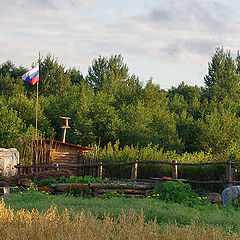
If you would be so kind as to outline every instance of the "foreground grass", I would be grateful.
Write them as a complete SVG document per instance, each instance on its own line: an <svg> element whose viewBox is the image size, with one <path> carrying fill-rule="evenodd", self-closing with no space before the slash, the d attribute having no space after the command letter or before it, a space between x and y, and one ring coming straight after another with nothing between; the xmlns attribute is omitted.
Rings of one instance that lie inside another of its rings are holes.
<svg viewBox="0 0 240 240"><path fill-rule="evenodd" d="M196 225L200 226L203 224L215 227L221 227L225 232L229 232L229 229L234 232L240 232L240 211L236 211L232 209L223 209L221 206L213 205L198 207L193 208L178 204L161 202L153 199L130 198L108 199L94 198L86 199L61 196L47 195L37 192L30 192L22 194L12 194L11 196L3 198L6 205L10 207L16 211L22 209L27 209L29 210L36 209L40 212L46 212L52 206L56 206L59 213L63 212L66 209L75 213L81 213L83 209L86 212L90 212L98 216L99 219L106 214L116 218L122 211L127 212L133 210L140 215L142 209L146 221L153 221L156 217L156 222L161 229L165 227L168 224L175 224L175 221L180 226L190 225L193 219Z"/></svg>
<svg viewBox="0 0 240 240"><path fill-rule="evenodd" d="M176 224L167 224L161 230L156 221L146 221L142 212L138 215L134 210L130 210L127 214L123 211L114 218L109 215L103 215L100 219L89 212L89 214L82 210L80 213L72 213L72 217L70 217L69 211L66 209L60 213L57 211L56 207L52 207L45 212L38 213L40 212L36 210L29 211L24 209L13 212L14 211L5 205L4 200L0 204L0 239L8 240L17 239L31 240L35 239L48 240L55 239L53 240L63 239L67 240L74 239L115 240L115 239L148 240L158 239L165 240L183 240L187 239L192 240L201 240L205 239L212 240L235 240L239 239L240 235L239 233L224 232L218 227L216 228L203 225L197 226L193 220L190 225L180 227Z"/></svg>

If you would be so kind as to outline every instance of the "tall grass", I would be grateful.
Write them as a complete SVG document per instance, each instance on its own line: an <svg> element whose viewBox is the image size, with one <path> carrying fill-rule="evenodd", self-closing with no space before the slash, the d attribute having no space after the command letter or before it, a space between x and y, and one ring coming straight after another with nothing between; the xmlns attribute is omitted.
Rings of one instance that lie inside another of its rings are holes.
<svg viewBox="0 0 240 240"><path fill-rule="evenodd" d="M190 225L192 220L195 220L197 226L201 226L203 223L207 225L215 227L220 226L226 233L230 227L235 232L240 232L240 225L239 221L240 215L240 211L232 209L223 209L223 206L215 205L190 207L180 204L161 201L155 199L143 198L130 198L108 199L103 199L95 197L87 199L71 197L66 197L63 195L46 195L39 192L28 192L21 194L12 194L8 197L4 197L4 201L7 206L11 206L15 212L23 208L31 210L36 208L40 212L46 212L53 204L57 207L59 214L67 208L72 217L71 208L74 213L81 213L83 209L87 212L90 211L98 216L100 220L104 215L104 213L109 213L112 217L117 218L117 216L121 214L122 210L127 213L132 209L137 213L141 215L141 209L143 209L146 221L153 221L156 217L157 224L163 229L167 223L175 224L175 222L180 226Z"/></svg>
<svg viewBox="0 0 240 240"><path fill-rule="evenodd" d="M219 228L215 228L203 225L199 227L195 225L194 221L189 225L180 228L177 224L173 225L169 224L162 229L160 229L156 221L146 221L142 210L140 214L138 214L131 209L127 214L123 210L116 218L112 217L108 214L106 214L100 219L95 215L89 212L72 213L72 219L70 216L69 211L65 209L63 212L59 213L55 207L52 207L45 212L40 212L34 209L31 211L22 209L15 212L6 206L3 200L0 204L0 239L8 240L17 239L22 240L39 239L43 240L60 239L85 239L87 240L92 239L96 240L101 239L107 240L122 239L140 240L149 239L158 239L165 240L169 239L176 240L186 239L195 240L205 239L212 240L234 240L240 237L239 233L224 232Z"/></svg>
<svg viewBox="0 0 240 240"><path fill-rule="evenodd" d="M210 153L201 152L191 153L187 153L178 154L174 151L170 151L164 152L163 149L156 145L149 144L148 146L141 148L137 146L128 146L120 147L120 142L116 141L114 144L110 143L105 147L100 149L98 153L98 162L133 162L137 160L140 161L164 161L171 162L176 159L180 163L193 163L212 162L216 162L227 161L226 156L222 155L214 155ZM225 165L210 165L206 166L183 166L178 168L179 177L188 179L197 180L220 180L224 178L225 174ZM171 166L160 164L140 164L138 171L138 178L160 177L167 176L171 176ZM113 166L105 168L105 172L106 176L114 177L119 178L130 178L131 174L131 165L125 166Z"/></svg>

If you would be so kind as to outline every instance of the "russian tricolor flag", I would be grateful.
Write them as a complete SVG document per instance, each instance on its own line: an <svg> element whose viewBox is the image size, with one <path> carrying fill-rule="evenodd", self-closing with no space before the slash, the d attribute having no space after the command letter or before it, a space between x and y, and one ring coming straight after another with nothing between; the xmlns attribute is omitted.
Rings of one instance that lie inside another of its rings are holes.
<svg viewBox="0 0 240 240"><path fill-rule="evenodd" d="M21 78L25 81L31 83L33 85L37 82L39 82L39 66L36 67L27 72L23 75L22 76Z"/></svg>

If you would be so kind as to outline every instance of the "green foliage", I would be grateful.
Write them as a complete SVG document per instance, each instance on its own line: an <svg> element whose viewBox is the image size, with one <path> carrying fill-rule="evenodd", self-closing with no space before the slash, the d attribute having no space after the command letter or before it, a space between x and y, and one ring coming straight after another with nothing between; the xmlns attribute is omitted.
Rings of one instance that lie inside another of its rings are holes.
<svg viewBox="0 0 240 240"><path fill-rule="evenodd" d="M51 184L58 183L58 180L55 178L47 178L49 179L44 179L37 183L38 186L41 187L50 187Z"/></svg>
<svg viewBox="0 0 240 240"><path fill-rule="evenodd" d="M226 161L226 156L230 156L230 152L225 151L222 155L214 155L209 152L205 153L204 151L193 153L187 153L179 154L175 151L169 151L165 152L157 145L149 144L148 146L140 148L137 146L128 146L120 147L120 143L118 139L114 144L110 143L105 147L101 149L98 154L98 161L103 162L134 162L135 160L142 161L161 161L172 162L172 160L176 160L180 163L189 163L216 162ZM179 178L182 178L194 180L211 180L222 179L225 175L225 165L211 165L209 166L179 166L178 168ZM151 177L155 177L159 178L165 176L172 176L172 171L171 166L164 165L160 164L139 164L138 169L138 178L142 179ZM131 175L131 165L128 166L117 166L105 167L109 176L119 178L123 178L128 179ZM232 156L240 156L237 152L237 145L232 151Z"/></svg>
<svg viewBox="0 0 240 240"><path fill-rule="evenodd" d="M229 230L239 232L240 230L239 220L240 216L240 211L237 209L225 209L220 205L197 205L190 207L183 204L179 204L171 202L160 201L152 198L118 198L114 199L88 198L87 201L83 198L67 197L67 198L63 195L46 195L36 191L30 194L26 193L20 194L12 194L9 196L3 197L5 203L16 211L22 209L27 209L30 211L35 208L40 212L46 212L53 204L58 208L59 214L67 208L71 216L74 216L74 214L81 213L84 208L84 213L90 212L97 215L101 220L104 215L109 214L114 217L122 213L122 211L127 212L131 209L140 214L142 210L147 221L156 219L157 223L162 227L169 223L175 225L176 223L181 226L191 224L192 220L196 220L196 225L201 228L205 225L209 225L213 227L221 227L228 232Z"/></svg>
<svg viewBox="0 0 240 240"><path fill-rule="evenodd" d="M79 177L75 176L70 176L70 178L67 178L63 176L62 176L57 179L55 178L51 178L45 179L36 184L40 187L41 187L45 186L50 187L51 184L56 183L76 183L80 184L81 183L85 184L94 183L100 183L104 182L104 180L100 178L97 178L90 176Z"/></svg>
<svg viewBox="0 0 240 240"><path fill-rule="evenodd" d="M202 204L207 203L207 202L206 198L199 197L192 189L190 185L191 184L186 184L179 180L179 181L172 182L174 181L169 181L162 184L157 187L156 187L154 192L148 195L148 197L154 198L159 200L163 200L167 202L174 202L190 206Z"/></svg>
<svg viewBox="0 0 240 240"><path fill-rule="evenodd" d="M206 95L210 98L216 97L218 100L222 100L225 96L230 97L235 99L239 97L239 84L240 80L239 71L239 53L235 61L232 56L230 51L225 52L223 48L218 48L212 58L212 60L209 64L208 73L204 79L206 86Z"/></svg>
<svg viewBox="0 0 240 240"><path fill-rule="evenodd" d="M165 160L171 161L171 154L177 154L177 160L185 161L185 152L192 154L191 160L196 161L204 150L206 157L209 152L221 156L211 160L238 158L239 154L236 149L230 154L228 150L235 146L239 146L240 130L239 120L240 112L240 56L237 52L235 59L229 50L217 49L208 65L208 73L205 77L205 87L190 86L184 83L165 91L150 78L145 85L136 75L131 75L127 65L121 55L113 55L109 57L99 57L94 59L85 78L79 69L73 68L66 69L54 56L49 55L40 60L40 73L38 119L39 136L47 137L54 136L56 140L61 140L62 130L62 123L58 116L67 116L71 117L70 128L67 132L66 141L74 144L89 145L101 141L102 151L99 155L99 160L108 161ZM0 65L0 147L13 147L15 142L20 138L31 134L35 124L35 109L36 87L23 81L20 77L27 69L15 66L10 60ZM139 168L140 176L157 176L168 175L172 169L168 167L156 167L150 165ZM132 171L129 167L124 167L116 174L126 176ZM113 153L110 153L109 141L113 144L119 139L118 147L113 147ZM117 171L112 167L108 167L109 172ZM149 146L157 146L157 151L149 148ZM201 178L205 177L199 167ZM219 168L217 176L221 175ZM192 172L198 173L197 169Z"/></svg>
<svg viewBox="0 0 240 240"><path fill-rule="evenodd" d="M11 147L15 147L15 142L19 137L23 135L23 134L26 129L26 127L24 123L21 118L18 117L17 111L13 110L13 109L6 106L1 105L1 99L0 101L0 147L9 148Z"/></svg>
<svg viewBox="0 0 240 240"><path fill-rule="evenodd" d="M72 84L71 83L71 76L69 71L66 71L64 66L58 63L58 62L53 56L49 55L47 57L40 62L40 78L41 84L39 84L39 91L41 95L48 96L52 94L58 96L63 96L66 91L68 91Z"/></svg>
<svg viewBox="0 0 240 240"><path fill-rule="evenodd" d="M237 209L240 209L240 199L236 199L232 202L232 206Z"/></svg>
<svg viewBox="0 0 240 240"><path fill-rule="evenodd" d="M222 152L231 145L239 142L240 134L240 123L238 118L235 113L230 110L232 109L226 109L222 108L218 110L218 109L214 108L214 110L209 114L205 115L205 121L198 121L198 124L201 129L202 134L201 137L201 144L204 150L212 149L213 152L218 153Z"/></svg>
<svg viewBox="0 0 240 240"><path fill-rule="evenodd" d="M121 198L125 197L125 194L117 192L118 191L109 191L111 192L107 192L103 194L102 198L112 199Z"/></svg>

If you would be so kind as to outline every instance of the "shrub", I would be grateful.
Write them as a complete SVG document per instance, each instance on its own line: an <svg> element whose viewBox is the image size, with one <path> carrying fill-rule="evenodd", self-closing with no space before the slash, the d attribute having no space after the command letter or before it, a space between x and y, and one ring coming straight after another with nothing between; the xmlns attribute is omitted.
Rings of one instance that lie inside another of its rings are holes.
<svg viewBox="0 0 240 240"><path fill-rule="evenodd" d="M155 188L155 191L149 194L148 197L159 199L159 200L163 200L169 202L173 202L180 203L191 206L191 205L198 204L203 204L208 202L206 197L199 197L192 189L190 185L191 184L185 184L181 180L177 181L169 181L162 184Z"/></svg>
<svg viewBox="0 0 240 240"><path fill-rule="evenodd" d="M51 184L56 183L75 183L79 184L81 183L88 184L94 182L100 182L98 183L104 182L104 180L100 178L95 178L91 176L80 177L74 176L69 177L71 178L67 178L64 176L62 176L57 179L55 178L51 178L45 179L41 181L37 184L40 187L50 187Z"/></svg>
<svg viewBox="0 0 240 240"><path fill-rule="evenodd" d="M176 160L180 163L192 163L213 162L217 162L226 161L226 155L214 155L209 152L205 152L187 153L177 154L176 151L168 151L164 152L158 145L148 144L148 146L140 148L137 146L125 146L121 148L118 140L115 144L110 143L98 152L98 161L106 163L109 162L133 162L137 160L140 161L163 161L172 162L172 160ZM217 180L222 179L225 174L225 165L208 165L206 166L179 166L178 171L179 177L184 179L199 180ZM171 176L171 166L160 164L139 164L138 171L138 177L141 179L145 179L151 177L156 177ZM110 177L117 178L130 178L131 174L131 165L123 165L121 166L112 166L104 167L106 175Z"/></svg>
<svg viewBox="0 0 240 240"><path fill-rule="evenodd" d="M43 186L47 187L51 187L49 186L54 183L58 183L58 180L55 178L47 178L49 179L44 179L37 184L39 187L45 187Z"/></svg>

